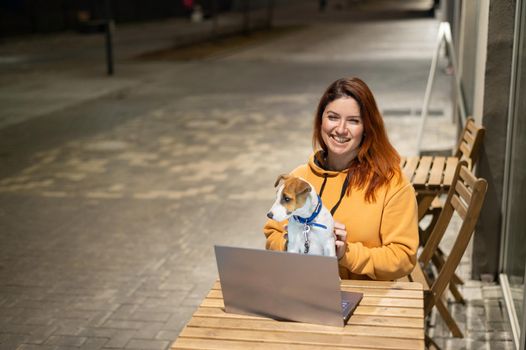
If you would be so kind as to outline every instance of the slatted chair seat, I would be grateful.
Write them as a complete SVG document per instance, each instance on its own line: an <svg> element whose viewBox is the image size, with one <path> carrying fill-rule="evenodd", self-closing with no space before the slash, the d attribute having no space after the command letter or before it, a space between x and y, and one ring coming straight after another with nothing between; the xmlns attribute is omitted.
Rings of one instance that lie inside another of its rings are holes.
<svg viewBox="0 0 526 350"><path fill-rule="evenodd" d="M413 272L406 278L410 281L421 282L424 286L424 290L428 291L425 295L425 315L429 315L435 306L446 323L454 337L463 337L462 332L447 308L443 299L445 290L449 285L453 285L455 271L465 251L473 233L484 200L487 187L486 180L475 177L467 166L467 162L461 161L456 169L453 181L443 208L433 229L427 240L421 253L418 258L418 262ZM442 261L438 263L433 259L438 255L439 245L455 211L462 221L452 248L448 256L441 254ZM430 276L425 272L432 260L437 270L437 276Z"/></svg>

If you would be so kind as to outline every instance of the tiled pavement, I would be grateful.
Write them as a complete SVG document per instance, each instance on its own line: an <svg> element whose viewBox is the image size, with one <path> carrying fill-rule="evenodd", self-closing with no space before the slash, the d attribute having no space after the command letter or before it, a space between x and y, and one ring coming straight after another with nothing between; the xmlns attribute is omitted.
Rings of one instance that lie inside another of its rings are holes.
<svg viewBox="0 0 526 350"><path fill-rule="evenodd" d="M311 116L322 90L335 78L352 75L362 76L371 85L385 114L390 136L402 155L413 153L418 119L437 24L435 19L399 12L387 21L385 11L357 12L357 8L318 14L314 3L278 10L276 23L296 28L277 38L194 62L139 61L132 58L141 50L122 50L116 78L103 79L82 52L80 41L93 38L75 38L78 57L55 55L54 59L35 60L13 66L0 66L2 71L0 93L2 104L0 120L9 120L0 130L0 349L167 349L216 279L212 244L263 247L261 228L274 193L272 185L276 175L289 170L305 160L310 151ZM511 349L510 333L504 314L498 286L468 280L464 288L468 305L450 305L465 331L466 339L451 339L439 320L433 321L432 336L446 349ZM431 106L438 116L429 119L425 143L440 148L454 145L454 129L449 122L449 77L440 74ZM28 53L22 44L0 47L3 54L36 58L38 52ZM50 51L61 52L70 37L64 36L55 47L53 38L47 42ZM469 280L469 253L458 272ZM137 47L152 50L146 34L137 40ZM160 32L151 24L151 33Z"/></svg>

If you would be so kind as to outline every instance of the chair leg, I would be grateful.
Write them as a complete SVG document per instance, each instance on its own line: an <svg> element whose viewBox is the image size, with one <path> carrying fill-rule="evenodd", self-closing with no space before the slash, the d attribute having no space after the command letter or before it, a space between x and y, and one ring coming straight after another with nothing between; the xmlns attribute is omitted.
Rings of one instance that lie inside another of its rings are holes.
<svg viewBox="0 0 526 350"><path fill-rule="evenodd" d="M464 282L455 272L452 277L452 282L458 285L464 285ZM441 259L443 265L445 258L444 260L445 255L443 251L442 251L440 247L438 247L436 252L438 257Z"/></svg>
<svg viewBox="0 0 526 350"><path fill-rule="evenodd" d="M431 350L441 350L441 349L435 341L430 337L426 334L425 337L425 345L426 349Z"/></svg>
<svg viewBox="0 0 526 350"><path fill-rule="evenodd" d="M431 220L427 227L423 229L422 230L419 226L420 245L424 246L438 220L438 218L442 209L440 208L434 208L427 211L426 215L431 215Z"/></svg>
<svg viewBox="0 0 526 350"><path fill-rule="evenodd" d="M457 284L463 284L464 282L454 273L453 276L449 284L449 288L456 302L460 303L465 305L465 300L461 292L457 289ZM436 253L432 256L432 261L439 271L444 264L444 260L442 251L438 248Z"/></svg>
<svg viewBox="0 0 526 350"><path fill-rule="evenodd" d="M449 289L453 296L455 300L455 301L463 305L466 305L466 302L461 293L458 289L456 284L451 281L451 283L449 285Z"/></svg>
<svg viewBox="0 0 526 350"><path fill-rule="evenodd" d="M441 299L439 299L435 301L435 305L441 316L445 322L454 337L459 338L463 338L463 334L458 326L456 322L445 305Z"/></svg>

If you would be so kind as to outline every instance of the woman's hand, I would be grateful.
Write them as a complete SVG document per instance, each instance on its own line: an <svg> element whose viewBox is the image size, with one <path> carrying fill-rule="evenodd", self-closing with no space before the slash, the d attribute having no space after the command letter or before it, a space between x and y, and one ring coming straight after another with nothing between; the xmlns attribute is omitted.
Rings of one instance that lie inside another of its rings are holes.
<svg viewBox="0 0 526 350"><path fill-rule="evenodd" d="M336 250L336 255L339 261L344 255L346 250L346 240L347 232L344 224L335 221L334 224L334 231L333 233L335 238Z"/></svg>

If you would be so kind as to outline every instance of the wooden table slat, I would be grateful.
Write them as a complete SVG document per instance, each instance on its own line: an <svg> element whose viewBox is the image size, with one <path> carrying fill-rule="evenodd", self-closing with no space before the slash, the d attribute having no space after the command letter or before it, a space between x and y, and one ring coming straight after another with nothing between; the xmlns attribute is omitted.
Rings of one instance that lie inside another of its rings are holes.
<svg viewBox="0 0 526 350"><path fill-rule="evenodd" d="M418 318L412 317L389 317L381 316L361 315L353 314L348 323L350 325L357 325L380 326L387 326L422 329L422 317ZM273 320L263 317L229 313L225 313L224 308L215 307L217 308L209 307L199 307L197 311L194 314L195 317L205 317L241 319L260 320L264 320L268 322L273 322ZM333 327L318 325L312 325L319 327L327 327L331 328Z"/></svg>
<svg viewBox="0 0 526 350"><path fill-rule="evenodd" d="M411 308L401 308L385 307L363 306L358 306L354 313L355 315L372 316L397 317L410 317L423 319L423 310Z"/></svg>
<svg viewBox="0 0 526 350"><path fill-rule="evenodd" d="M401 161L402 167L402 169L404 173L410 182L412 182L414 174L415 171L418 165L419 159L419 157L408 157L403 159L402 163Z"/></svg>
<svg viewBox="0 0 526 350"><path fill-rule="evenodd" d="M263 331L298 332L303 332L317 334L352 335L361 336L374 336L394 338L402 338L425 339L420 330L412 328L406 328L395 326L383 326L380 330L376 327L357 325L350 327L334 327L312 324L307 324L295 322L273 322L269 320L247 319L230 319L207 317L198 317L194 316L187 326L197 327L235 329L241 329L250 330L257 329Z"/></svg>
<svg viewBox="0 0 526 350"><path fill-rule="evenodd" d="M422 290L422 285L413 282L393 281L374 281L374 283L370 280L342 280L341 285L342 289L346 290L350 288L363 288L362 290L366 290L371 293L379 292L384 291L395 291L408 292L415 291L417 292ZM220 281L218 279L213 285L212 289L217 290L221 289Z"/></svg>
<svg viewBox="0 0 526 350"><path fill-rule="evenodd" d="M215 339L209 339L191 338L179 337L170 349L175 350L180 350L184 349L188 350L192 349L207 350L245 350L249 349L256 350L283 350L284 348L290 350L320 350L320 347L316 345L294 344L272 343L260 343L252 342L248 343L245 341L240 341L224 340L218 341ZM350 345L343 347L331 347L331 349L340 350L370 350L370 348L356 347Z"/></svg>
<svg viewBox="0 0 526 350"><path fill-rule="evenodd" d="M342 346L355 343L364 348L385 349L401 349L406 350L417 349L421 349L421 344L425 341L420 339L407 339L380 337L345 335L326 334L271 332L257 330L223 329L191 327L187 327L182 331L180 336L188 338L202 338L224 340L270 343L295 344L300 344L320 346L326 347L331 346Z"/></svg>
<svg viewBox="0 0 526 350"><path fill-rule="evenodd" d="M402 309L408 309L412 308L417 309L422 306L422 299L399 299L383 298L379 298L364 296L359 305L359 307L363 306L378 307L394 307ZM211 296L213 297L207 298L203 301L202 306L209 307L224 307L224 303L222 298ZM214 294L217 292L213 292Z"/></svg>
<svg viewBox="0 0 526 350"><path fill-rule="evenodd" d="M372 290L380 289L384 289L409 290L413 290L420 291L423 287L417 283L411 282L387 281L381 281L359 280L341 280L341 287L361 287Z"/></svg>
<svg viewBox="0 0 526 350"><path fill-rule="evenodd" d="M421 186L425 187L427 184L428 177L430 169L432 162L432 157L426 156L420 158L420 163L419 161L418 167L415 172L415 175L412 181L412 182L416 189L416 186Z"/></svg>
<svg viewBox="0 0 526 350"><path fill-rule="evenodd" d="M443 173L445 162L445 157L434 157L432 166L430 172L428 183L428 186L441 186L443 182Z"/></svg>
<svg viewBox="0 0 526 350"><path fill-rule="evenodd" d="M459 160L455 157L448 157L446 161L446 167L444 171L444 181L443 179L444 184L446 184L451 185L457 165ZM449 185L448 188L449 190Z"/></svg>
<svg viewBox="0 0 526 350"><path fill-rule="evenodd" d="M423 299L421 296L421 291L419 296L417 292L407 295L403 295L406 293L397 293L398 295L394 294L398 291L392 291L395 296L391 295L382 295L382 293L368 293L362 288L350 288L346 287L341 289L346 291L366 293L367 297L362 301L362 304L371 305L387 305L387 302L384 300L389 300L390 304L388 305L407 307L419 307L419 306ZM221 290L211 290L207 296L207 298L218 299L222 299L223 295Z"/></svg>

